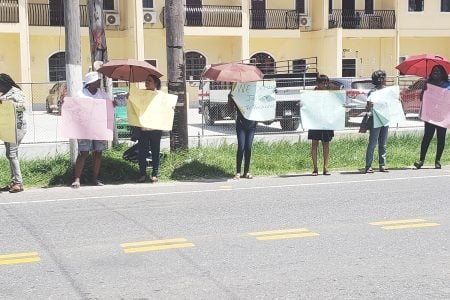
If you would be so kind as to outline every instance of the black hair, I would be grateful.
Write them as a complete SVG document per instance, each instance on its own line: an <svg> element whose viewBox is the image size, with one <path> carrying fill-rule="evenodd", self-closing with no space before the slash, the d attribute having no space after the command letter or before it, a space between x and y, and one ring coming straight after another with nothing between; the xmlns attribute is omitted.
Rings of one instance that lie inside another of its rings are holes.
<svg viewBox="0 0 450 300"><path fill-rule="evenodd" d="M382 85L386 77L386 75L385 71L381 70L377 70L373 72L371 77L372 79L372 84L376 86Z"/></svg>
<svg viewBox="0 0 450 300"><path fill-rule="evenodd" d="M431 70L430 75L428 81L435 81L431 78L431 74L435 68L440 70L441 78L439 80L444 82L448 81L448 74L444 67L443 66L438 64L438 65L433 66L433 68Z"/></svg>
<svg viewBox="0 0 450 300"><path fill-rule="evenodd" d="M150 74L149 77L151 77L155 83L156 89L159 90L161 89L161 80L159 78L152 74Z"/></svg>
<svg viewBox="0 0 450 300"><path fill-rule="evenodd" d="M0 88L3 87L7 88L7 90L2 91L0 90L1 92L5 92L9 91L12 87L17 87L15 88L21 89L8 74L2 73L0 75Z"/></svg>

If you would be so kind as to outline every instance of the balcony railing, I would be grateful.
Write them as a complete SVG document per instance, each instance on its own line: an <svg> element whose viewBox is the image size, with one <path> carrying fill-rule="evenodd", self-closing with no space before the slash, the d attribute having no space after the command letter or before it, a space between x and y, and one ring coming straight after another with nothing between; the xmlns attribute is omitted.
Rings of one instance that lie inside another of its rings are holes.
<svg viewBox="0 0 450 300"><path fill-rule="evenodd" d="M227 6L205 5L202 6L186 6L186 15L185 26L204 27L242 27L242 6Z"/></svg>
<svg viewBox="0 0 450 300"><path fill-rule="evenodd" d="M299 15L296 10L273 9L264 9L260 10L250 9L250 29L299 29Z"/></svg>
<svg viewBox="0 0 450 300"><path fill-rule="evenodd" d="M363 10L349 10L333 9L331 14L329 16L329 28L335 28L335 27L347 29L395 29L395 10L375 10L372 14L368 14Z"/></svg>
<svg viewBox="0 0 450 300"><path fill-rule="evenodd" d="M0 23L18 23L19 21L19 9L18 0L0 0Z"/></svg>
<svg viewBox="0 0 450 300"><path fill-rule="evenodd" d="M63 7L56 7L46 4L30 3L28 6L28 10L29 26L64 26L64 11ZM88 18L87 5L80 5L80 27L88 27Z"/></svg>

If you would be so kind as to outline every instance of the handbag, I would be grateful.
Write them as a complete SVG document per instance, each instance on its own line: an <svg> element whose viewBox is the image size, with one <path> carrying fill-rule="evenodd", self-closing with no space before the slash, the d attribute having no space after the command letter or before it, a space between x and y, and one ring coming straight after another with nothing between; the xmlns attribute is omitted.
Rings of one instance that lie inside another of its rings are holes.
<svg viewBox="0 0 450 300"><path fill-rule="evenodd" d="M365 113L361 122L359 130L359 133L366 133L372 126L373 118L369 113Z"/></svg>

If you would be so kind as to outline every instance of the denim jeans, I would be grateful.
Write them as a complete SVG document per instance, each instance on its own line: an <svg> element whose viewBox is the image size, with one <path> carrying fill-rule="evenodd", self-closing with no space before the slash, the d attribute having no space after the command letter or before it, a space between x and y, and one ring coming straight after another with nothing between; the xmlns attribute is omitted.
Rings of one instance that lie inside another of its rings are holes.
<svg viewBox="0 0 450 300"><path fill-rule="evenodd" d="M379 166L385 166L386 162L386 151L388 132L389 126L382 126L384 127L374 128L370 128L369 142L366 153L366 168L372 166L373 156L376 145L378 144Z"/></svg>
<svg viewBox="0 0 450 300"><path fill-rule="evenodd" d="M146 131L142 130L141 134L138 140L138 144L139 154L138 153L139 167L140 175L142 176L146 175L147 163L147 159L149 148L151 149L152 161L152 178L153 176L157 177L159 169L160 161L160 143L162 134L162 130L156 130Z"/></svg>
<svg viewBox="0 0 450 300"><path fill-rule="evenodd" d="M236 173L241 173L241 168L243 157L244 159L244 173L242 174L247 174L249 172L251 155L252 145L256 129L256 122L243 119L238 117L236 121L236 129L238 144L237 148L236 161Z"/></svg>
<svg viewBox="0 0 450 300"><path fill-rule="evenodd" d="M6 153L6 157L7 157L10 163L11 182L14 183L22 184L23 180L22 181L22 176L20 166L18 154L18 150L20 143L25 135L26 133L26 126L25 124L21 126L21 129L17 129L17 144L13 144L11 143L5 142Z"/></svg>

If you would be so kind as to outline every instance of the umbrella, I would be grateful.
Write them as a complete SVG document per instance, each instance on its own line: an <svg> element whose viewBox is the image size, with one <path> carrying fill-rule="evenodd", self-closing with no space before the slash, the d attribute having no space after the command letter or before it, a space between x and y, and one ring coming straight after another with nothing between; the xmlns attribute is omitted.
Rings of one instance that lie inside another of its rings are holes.
<svg viewBox="0 0 450 300"><path fill-rule="evenodd" d="M116 59L110 61L106 63L100 68L97 71L102 74L113 79L120 80L124 80L132 82L138 82L145 81L149 75L153 75L159 78L159 77L164 76L154 66L144 61L140 61L135 59Z"/></svg>
<svg viewBox="0 0 450 300"><path fill-rule="evenodd" d="M428 54L417 55L411 56L395 67L403 74L406 75L414 75L419 76L424 78L428 78L432 69L436 65L442 65L447 72L450 73L450 62L446 59L440 55Z"/></svg>
<svg viewBox="0 0 450 300"><path fill-rule="evenodd" d="M248 82L262 80L264 75L256 66L239 63L226 63L222 64L214 64L207 70L203 73L203 77L216 81L231 82Z"/></svg>

